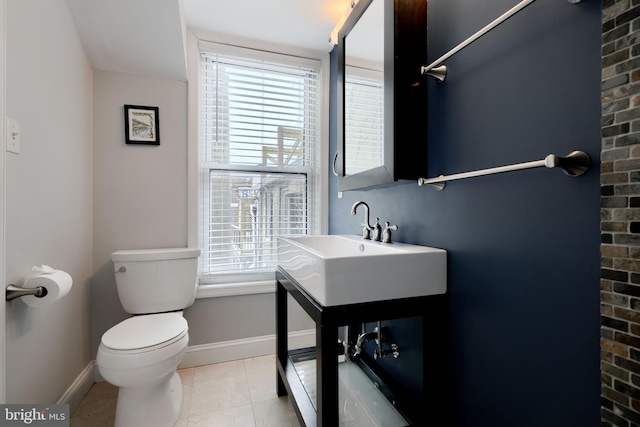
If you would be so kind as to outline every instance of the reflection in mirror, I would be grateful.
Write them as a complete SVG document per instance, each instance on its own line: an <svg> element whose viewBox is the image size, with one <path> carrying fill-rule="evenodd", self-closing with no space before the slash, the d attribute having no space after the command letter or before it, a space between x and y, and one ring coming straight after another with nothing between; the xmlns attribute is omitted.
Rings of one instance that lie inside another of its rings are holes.
<svg viewBox="0 0 640 427"><path fill-rule="evenodd" d="M344 40L345 52L344 111L344 147L345 175L351 175L384 165L384 22L384 0L373 0Z"/></svg>

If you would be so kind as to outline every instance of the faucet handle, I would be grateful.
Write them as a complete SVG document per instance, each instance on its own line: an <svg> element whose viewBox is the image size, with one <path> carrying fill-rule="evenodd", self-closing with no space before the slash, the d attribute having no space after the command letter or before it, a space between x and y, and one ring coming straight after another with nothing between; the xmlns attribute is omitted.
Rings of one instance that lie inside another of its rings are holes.
<svg viewBox="0 0 640 427"><path fill-rule="evenodd" d="M376 222L374 226L373 227L373 231L372 240L377 241L381 241L382 228L379 222L379 218L376 218Z"/></svg>
<svg viewBox="0 0 640 427"><path fill-rule="evenodd" d="M360 226L363 227L362 232L362 237L367 240L371 238L370 235L371 227L367 224L361 223Z"/></svg>
<svg viewBox="0 0 640 427"><path fill-rule="evenodd" d="M398 226L396 225L392 225L392 227L388 221L386 222L385 223L385 228L382 234L382 242L385 243L391 243L391 230L397 231L398 230Z"/></svg>

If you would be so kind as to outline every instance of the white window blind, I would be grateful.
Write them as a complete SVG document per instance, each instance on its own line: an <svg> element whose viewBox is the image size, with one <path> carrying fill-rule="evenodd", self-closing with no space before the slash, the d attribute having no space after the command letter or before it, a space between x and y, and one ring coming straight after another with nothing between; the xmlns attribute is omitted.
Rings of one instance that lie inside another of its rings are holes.
<svg viewBox="0 0 640 427"><path fill-rule="evenodd" d="M367 74L356 68L348 67L345 82L345 103L350 107L345 109L345 137L347 141L345 157L345 174L350 175L379 166L383 164L384 114L384 91L383 74L367 70Z"/></svg>
<svg viewBox="0 0 640 427"><path fill-rule="evenodd" d="M273 274L276 263L277 237L318 232L319 192L316 188L320 129L320 62L248 50L222 48L202 51L200 57L199 119L200 171L200 242L203 253L200 259L201 283L231 282L238 275L244 280L260 280L259 273Z"/></svg>

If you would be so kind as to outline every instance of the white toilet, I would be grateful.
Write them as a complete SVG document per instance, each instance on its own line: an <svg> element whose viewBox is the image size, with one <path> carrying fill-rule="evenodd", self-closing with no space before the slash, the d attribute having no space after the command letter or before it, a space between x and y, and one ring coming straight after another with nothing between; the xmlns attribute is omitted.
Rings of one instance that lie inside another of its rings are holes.
<svg viewBox="0 0 640 427"><path fill-rule="evenodd" d="M98 370L104 379L119 388L115 422L116 427L174 426L180 414L182 399L182 385L176 370L187 349L188 339L188 325L182 314L183 309L193 304L197 285L197 260L201 250L190 248L127 250L114 252L111 257L114 263L118 295L125 310L134 315L111 328L102 337L97 356Z"/></svg>

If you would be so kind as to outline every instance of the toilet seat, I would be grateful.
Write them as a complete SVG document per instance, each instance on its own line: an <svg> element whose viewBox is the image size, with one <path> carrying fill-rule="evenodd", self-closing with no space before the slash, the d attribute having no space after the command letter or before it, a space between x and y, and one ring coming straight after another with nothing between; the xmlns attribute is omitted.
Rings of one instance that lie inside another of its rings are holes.
<svg viewBox="0 0 640 427"><path fill-rule="evenodd" d="M102 346L111 352L134 353L152 351L169 345L181 339L188 332L188 325L186 319L182 316L182 312L173 312L169 313L165 313L134 316L123 321L113 327L103 334L101 341Z"/></svg>

